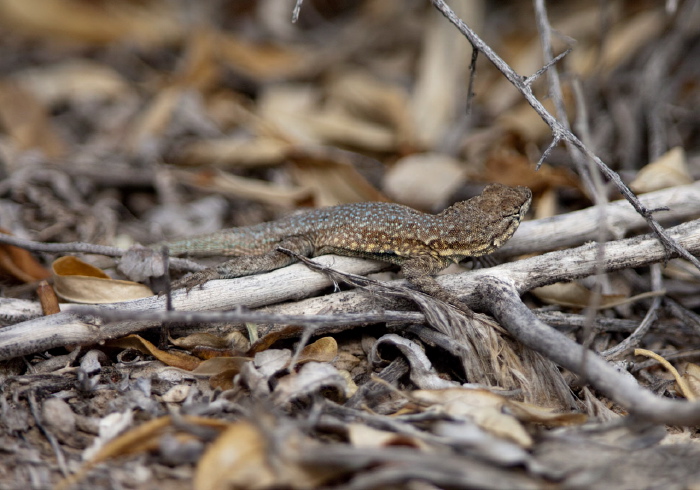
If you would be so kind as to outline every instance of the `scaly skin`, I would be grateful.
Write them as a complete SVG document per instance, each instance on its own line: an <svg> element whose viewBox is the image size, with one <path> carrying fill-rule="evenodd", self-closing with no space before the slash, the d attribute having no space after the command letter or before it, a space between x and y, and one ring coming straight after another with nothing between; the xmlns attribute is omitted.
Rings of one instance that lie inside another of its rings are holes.
<svg viewBox="0 0 700 490"><path fill-rule="evenodd" d="M174 284L174 288L184 287L188 290L209 280L232 278L275 270L295 262L294 258L276 249L281 247L308 257L330 254L373 259L399 265L408 280L428 294L467 310L466 306L457 298L440 287L432 276L452 263L456 263L468 257L479 257L493 252L511 238L529 207L531 200L531 190L521 186L513 188L499 184L491 184L478 196L455 204L436 215L423 213L402 205L376 202L357 203L324 208L262 224L225 230L212 234L166 243L172 256L234 256L238 257L212 268L189 275Z"/></svg>

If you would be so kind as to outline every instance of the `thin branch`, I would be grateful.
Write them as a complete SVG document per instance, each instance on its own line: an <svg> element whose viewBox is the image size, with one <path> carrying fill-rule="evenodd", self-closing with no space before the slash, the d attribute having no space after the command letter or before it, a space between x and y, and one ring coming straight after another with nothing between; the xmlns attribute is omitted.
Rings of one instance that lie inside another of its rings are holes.
<svg viewBox="0 0 700 490"><path fill-rule="evenodd" d="M296 23L298 20L301 9L302 8L303 0L296 0L292 15L292 23Z"/></svg>
<svg viewBox="0 0 700 490"><path fill-rule="evenodd" d="M536 165L536 170L539 170L542 164L546 161L550 154L553 150L562 140L562 136L555 135L552 141L545 151L542 154Z"/></svg>
<svg viewBox="0 0 700 490"><path fill-rule="evenodd" d="M470 74L468 86L467 98L466 111L467 115L471 114L471 105L475 94L474 93L473 89L475 81L476 72L478 55L479 51L476 49L472 49L472 54L471 61L469 69L470 70Z"/></svg>
<svg viewBox="0 0 700 490"><path fill-rule="evenodd" d="M466 25L443 0L431 0L434 6L464 35L474 48L482 52L510 82L514 86L519 90L530 105L554 133L555 139L561 137L571 143L593 161L607 179L613 182L620 192L632 205L639 214L644 217L653 232L668 251L679 255L691 262L694 266L700 270L700 261L671 238L653 217L650 211L644 207L636 196L621 179L619 175L611 169L570 131L565 128L556 118L549 113L534 95L530 87L524 84L524 78L519 75Z"/></svg>
<svg viewBox="0 0 700 490"><path fill-rule="evenodd" d="M13 236L8 234L0 233L0 243L19 247L34 252L41 252L58 254L67 253L76 253L95 254L116 257L122 257L127 251L121 248L92 244L83 242L53 243L38 242Z"/></svg>
<svg viewBox="0 0 700 490"><path fill-rule="evenodd" d="M40 252L56 254L67 254L74 253L103 255L111 257L122 257L129 251L116 247L106 246L82 242L54 243L39 242L17 237L4 233L0 233L0 243L15 246L33 252ZM176 258L170 257L169 262L176 270L191 271L201 270L203 267L199 264L188 259Z"/></svg>
<svg viewBox="0 0 700 490"><path fill-rule="evenodd" d="M625 408L632 414L653 422L674 425L688 425L692 426L700 424L700 403L676 401L662 398L641 387L634 379L621 373L597 355L591 352L586 353L582 346L540 321L521 300L513 284L493 277L483 279L478 294L482 297L484 304L490 304L490 309L500 324L510 332L518 341L549 358L559 365L581 376L596 389Z"/></svg>
<svg viewBox="0 0 700 490"><path fill-rule="evenodd" d="M88 317L92 316L100 318L106 322L127 321L169 322L190 324L205 323L209 324L222 323L284 324L314 327L315 326L335 326L348 325L353 326L371 323L392 322L424 322L424 317L421 313L415 312L386 311L382 312L345 313L313 315L293 314L278 314L240 309L222 312L160 311L108 309L103 307L85 306L75 306L69 310L72 315Z"/></svg>
<svg viewBox="0 0 700 490"><path fill-rule="evenodd" d="M524 85L529 86L533 84L541 75L548 71L551 67L557 63L567 55L573 50L573 48L569 48L558 55L554 58L550 60L542 67L536 72L532 75L524 79Z"/></svg>
<svg viewBox="0 0 700 490"><path fill-rule="evenodd" d="M664 297L658 296L652 300L652 304L648 310L647 313L637 329L628 337L623 341L611 348L599 354L609 360L621 357L624 354L637 347L644 336L655 323L658 318L658 312ZM659 264L655 264L651 267L652 275L652 291L659 291L663 289L661 274L661 269Z"/></svg>

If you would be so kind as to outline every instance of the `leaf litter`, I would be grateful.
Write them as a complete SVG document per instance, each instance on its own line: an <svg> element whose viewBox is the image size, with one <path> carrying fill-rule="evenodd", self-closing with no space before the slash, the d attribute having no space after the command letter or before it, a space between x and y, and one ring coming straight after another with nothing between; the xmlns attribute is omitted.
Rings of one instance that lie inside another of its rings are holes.
<svg viewBox="0 0 700 490"><path fill-rule="evenodd" d="M469 45L427 2L305 2L298 25L274 2L208 3L54 0L41 3L0 0L0 161L0 225L14 234L49 241L109 244L152 243L179 233L258 223L306 207L391 198L431 212L477 193L481 183L496 181L533 188L538 218L588 205L578 178L566 167L567 155L557 148L539 173L531 170L552 135L501 75L479 60L470 112L467 117ZM0 466L0 484L9 487L153 488L308 488L469 487L488 488L677 487L697 485L695 435L630 423L622 410L540 355L517 344L488 316L466 323L438 304L417 300L430 325L384 324L336 329L334 336L306 336L307 327L294 325L169 325L169 337L150 331L84 347L74 346L3 362L0 435L7 455ZM575 103L575 83L584 84L591 139L638 192L689 183L700 174L696 119L688 108L697 107L700 97L692 69L698 41L673 12L653 3L596 5L574 1L549 6L558 49L575 39L575 48L560 66L570 76L563 100L573 117L586 117ZM521 3L467 2L457 12L525 76L542 67L541 50L532 13ZM663 329L652 327L643 345L667 358L697 351L697 330L692 327L698 278L676 261L667 269L666 286L686 315L665 314ZM91 303L129 299L111 262L88 254L85 264L55 274L54 288L75 300ZM3 245L3 313L29 293L55 256L17 254ZM611 273L609 285L625 281L629 288L605 291L600 316L642 321L645 304L620 305L618 298L643 295L647 272ZM697 397L698 365L687 361L674 381L656 366L643 369L638 380L661 395ZM649 54L678 42L685 48L671 52L676 64L667 70L663 105L642 90ZM588 304L589 287L576 283L574 295L560 287L546 298L529 295L530 306L576 314ZM613 330L599 332L594 346L601 351L625 338ZM533 87L545 99L545 83Z"/></svg>

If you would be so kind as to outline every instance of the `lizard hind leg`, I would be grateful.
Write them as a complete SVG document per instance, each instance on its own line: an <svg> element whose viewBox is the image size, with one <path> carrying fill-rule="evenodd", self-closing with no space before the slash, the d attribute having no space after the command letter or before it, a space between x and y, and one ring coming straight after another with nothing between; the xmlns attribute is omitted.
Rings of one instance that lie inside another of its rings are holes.
<svg viewBox="0 0 700 490"><path fill-rule="evenodd" d="M273 249L263 254L253 255L242 255L210 268L190 274L173 283L172 289L185 288L189 291L196 286L200 286L210 280L219 279L228 279L269 272L297 262L296 258L278 250L277 247L290 250L299 255L308 256L313 255L314 247L310 240L302 237L289 237L275 244Z"/></svg>
<svg viewBox="0 0 700 490"><path fill-rule="evenodd" d="M471 318L473 311L455 294L445 289L437 282L433 276L445 268L448 264L441 260L429 255L421 255L407 260L401 265L401 269L405 278L420 290L434 298L449 304L457 308Z"/></svg>

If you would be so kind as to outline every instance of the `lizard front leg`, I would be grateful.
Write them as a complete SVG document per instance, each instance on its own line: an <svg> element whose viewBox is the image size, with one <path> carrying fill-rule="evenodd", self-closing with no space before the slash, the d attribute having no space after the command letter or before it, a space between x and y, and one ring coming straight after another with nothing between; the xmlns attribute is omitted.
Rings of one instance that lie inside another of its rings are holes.
<svg viewBox="0 0 700 490"><path fill-rule="evenodd" d="M243 255L204 270L190 274L173 283L172 289L186 288L188 291L213 279L228 279L272 271L297 262L294 257L277 250L277 247L285 248L303 256L312 256L315 248L309 239L301 237L289 237L274 245L275 249L263 254L253 255Z"/></svg>
<svg viewBox="0 0 700 490"><path fill-rule="evenodd" d="M410 258L401 264L401 269L405 278L423 292L437 299L452 305L456 307L471 317L473 313L469 306L465 303L456 295L440 286L433 276L448 266L447 261L439 259L429 255L420 255L415 257Z"/></svg>

